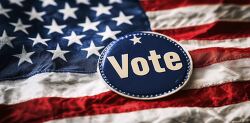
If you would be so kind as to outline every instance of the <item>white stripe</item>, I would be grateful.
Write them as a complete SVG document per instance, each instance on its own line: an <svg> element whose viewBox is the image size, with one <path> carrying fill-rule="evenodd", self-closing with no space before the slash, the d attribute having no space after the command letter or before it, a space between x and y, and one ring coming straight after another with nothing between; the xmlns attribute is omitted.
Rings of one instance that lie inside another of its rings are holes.
<svg viewBox="0 0 250 123"><path fill-rule="evenodd" d="M250 38L248 37L246 38L239 38L233 39L217 40L185 40L178 42L184 47L188 50L190 51L193 50L205 48L215 47L232 48L246 48L250 47Z"/></svg>
<svg viewBox="0 0 250 123"><path fill-rule="evenodd" d="M228 21L250 21L250 14L249 9L250 11L250 5L236 5L220 4L217 4L213 5L195 5L186 7L178 8L167 10L162 10L152 11L146 12L147 15L151 24L151 27L153 30L158 29L156 30L171 29L176 28L193 26L206 24L214 22L219 20Z"/></svg>
<svg viewBox="0 0 250 123"><path fill-rule="evenodd" d="M234 104L230 105L216 108L204 108L190 107L170 108L148 109L149 110L136 111L127 113L109 114L100 115L92 116L86 116L70 118L56 120L48 122L49 123L104 123L233 123L231 122L249 123L250 121L250 111L249 113L250 106L250 102L242 102L244 103Z"/></svg>
<svg viewBox="0 0 250 123"><path fill-rule="evenodd" d="M89 96L97 94L108 91L106 87L100 79L96 74L88 75L84 74L68 73L41 73L43 74L38 74L31 77L27 79L14 81L6 81L0 83L0 103L8 104L12 104L21 102L29 100L34 98L47 97L62 97L69 98L74 97ZM217 85L229 82L236 81L250 80L250 59L238 59L240 60L235 60L223 62L211 65L206 67L194 69L192 76L190 80L185 89L190 89L206 87L210 86Z"/></svg>
<svg viewBox="0 0 250 123"><path fill-rule="evenodd" d="M192 75L190 80L185 87L185 89L195 89L212 86L221 84L231 82L241 81L250 80L250 58L244 58L246 59L242 59L227 61L219 63L213 64L212 65L201 68L195 68Z"/></svg>
<svg viewBox="0 0 250 123"><path fill-rule="evenodd" d="M71 98L72 97L89 96L98 94L104 92L108 91L108 90L104 84L105 83L100 82L99 78L97 74L89 74L67 73L55 73L51 72L53 73L43 73L35 75L27 79L12 81L4 81L0 82L0 103L9 104L17 103L29 100L34 98L47 97L67 97Z"/></svg>

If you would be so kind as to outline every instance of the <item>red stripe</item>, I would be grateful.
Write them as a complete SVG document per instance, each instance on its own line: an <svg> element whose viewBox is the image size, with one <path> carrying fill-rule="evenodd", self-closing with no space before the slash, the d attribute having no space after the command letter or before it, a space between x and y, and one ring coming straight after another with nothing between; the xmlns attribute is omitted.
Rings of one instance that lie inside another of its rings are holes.
<svg viewBox="0 0 250 123"><path fill-rule="evenodd" d="M215 48L205 48L207 49L202 49L191 51L190 50L191 57L192 55L193 63L195 68L198 68L210 65L216 63L230 60L234 60L244 58L250 58L250 48Z"/></svg>
<svg viewBox="0 0 250 123"><path fill-rule="evenodd" d="M250 1L246 0L142 0L141 3L142 7L147 11L154 11L158 10L171 9L181 7L196 5L218 4L236 4L241 5L250 4Z"/></svg>
<svg viewBox="0 0 250 123"><path fill-rule="evenodd" d="M174 38L178 40L188 40L192 39L203 40L220 40L227 39L238 38L249 37L250 35L250 22L226 22L218 21L220 22L216 22L208 24L197 26L181 28L176 29L160 30L155 30L155 31L169 36Z"/></svg>
<svg viewBox="0 0 250 123"><path fill-rule="evenodd" d="M118 95L112 92L108 92L104 93L94 96L90 96L79 98L58 98L54 97L50 98L43 98L35 99L25 102L17 104L11 105L0 105L0 122L4 123L5 122L11 123L18 122L41 122L56 119L78 116L82 116L103 114L118 113L135 111L155 108L178 107L216 107L248 101L250 98L250 80L249 82L231 83L200 89L188 90L181 91L173 95L159 100L147 101L142 101L125 98Z"/></svg>

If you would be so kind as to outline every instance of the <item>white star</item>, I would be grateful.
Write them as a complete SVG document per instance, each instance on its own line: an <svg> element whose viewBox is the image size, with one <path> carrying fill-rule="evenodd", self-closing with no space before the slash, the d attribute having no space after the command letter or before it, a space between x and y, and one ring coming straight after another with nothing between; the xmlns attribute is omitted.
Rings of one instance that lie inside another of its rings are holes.
<svg viewBox="0 0 250 123"><path fill-rule="evenodd" d="M56 0L40 0L42 3L42 7L47 7L45 6L51 5L56 6L57 5L55 1Z"/></svg>
<svg viewBox="0 0 250 123"><path fill-rule="evenodd" d="M34 20L35 19L39 20L43 22L42 16L45 15L45 12L37 12L35 8L33 6L32 9L30 12L24 12L30 16L29 20Z"/></svg>
<svg viewBox="0 0 250 123"><path fill-rule="evenodd" d="M113 31L108 27L110 26L106 26L105 32L99 33L97 34L100 35L103 37L102 40L103 41L110 38L111 39L116 40L117 39L116 35L122 31Z"/></svg>
<svg viewBox="0 0 250 123"><path fill-rule="evenodd" d="M109 11L113 8L110 6L105 6L101 4L98 4L98 7L91 7L92 10L96 11L96 16L101 16L99 15L105 14L109 15L112 13Z"/></svg>
<svg viewBox="0 0 250 123"><path fill-rule="evenodd" d="M0 15L3 15L7 17L8 19L9 17L7 13L8 12L12 11L10 10L12 9L7 9L3 8L1 4L0 5Z"/></svg>
<svg viewBox="0 0 250 123"><path fill-rule="evenodd" d="M96 47L96 46L93 42L92 40L91 43L89 47L87 48L82 49L83 51L87 51L87 58L94 54L98 56L100 56L99 50L103 48L104 48L104 46Z"/></svg>
<svg viewBox="0 0 250 123"><path fill-rule="evenodd" d="M0 38L0 50L5 44L13 48L13 46L11 42L12 40L16 38L17 37L12 37L8 36L5 30L4 29L2 36Z"/></svg>
<svg viewBox="0 0 250 123"><path fill-rule="evenodd" d="M33 40L33 46L39 43L43 44L47 46L49 45L46 44L46 40L47 41L51 39L45 39L41 38L40 34L37 34L36 38L30 38L28 39Z"/></svg>
<svg viewBox="0 0 250 123"><path fill-rule="evenodd" d="M76 44L82 45L82 42L79 40L85 36L83 35L76 35L76 33L72 31L70 36L64 37L62 38L68 39L69 43L68 41L68 46L72 45L74 43L78 43Z"/></svg>
<svg viewBox="0 0 250 123"><path fill-rule="evenodd" d="M110 5L111 4L116 3L122 3L122 0L109 0Z"/></svg>
<svg viewBox="0 0 250 123"><path fill-rule="evenodd" d="M133 17L134 19L134 16L124 16L126 15L122 12L120 12L118 17L113 18L112 20L113 20L117 22L117 26L118 26L124 23L124 24L128 24L132 25L132 22L130 21Z"/></svg>
<svg viewBox="0 0 250 123"><path fill-rule="evenodd" d="M141 43L140 39L141 41L141 37L139 37L139 38L134 35L133 39L129 39L133 42L134 45L138 43Z"/></svg>
<svg viewBox="0 0 250 123"><path fill-rule="evenodd" d="M48 35L49 34L55 32L59 33L63 33L62 29L66 27L66 25L58 25L56 21L54 20L52 20L52 24L50 26L46 26L44 27L49 29Z"/></svg>
<svg viewBox="0 0 250 123"><path fill-rule="evenodd" d="M10 0L10 3L15 4L16 4L22 7L23 6L21 2L25 1L23 0Z"/></svg>
<svg viewBox="0 0 250 123"><path fill-rule="evenodd" d="M64 55L70 51L61 50L60 46L59 45L58 43L56 49L57 50L47 50L47 51L52 53L53 54L52 59L53 60L57 58L60 58L67 62L67 61Z"/></svg>
<svg viewBox="0 0 250 123"><path fill-rule="evenodd" d="M17 23L11 23L11 25L15 26L14 32L19 31L19 30L24 32L24 33L28 34L27 30L25 29L31 27L31 25L24 25L21 20L22 19L18 19Z"/></svg>
<svg viewBox="0 0 250 123"><path fill-rule="evenodd" d="M98 31L97 27L100 23L100 21L92 22L93 21L89 21L91 20L87 17L86 16L85 23L82 23L78 25L83 27L83 31L91 30Z"/></svg>
<svg viewBox="0 0 250 123"><path fill-rule="evenodd" d="M65 8L64 9L60 9L59 12L61 12L63 15L63 19L65 20L70 17L76 19L77 18L75 14L75 12L79 9L75 8L71 8L67 2L65 5Z"/></svg>
<svg viewBox="0 0 250 123"><path fill-rule="evenodd" d="M84 3L82 4L90 5L90 4L89 0L77 0L75 1L79 4Z"/></svg>
<svg viewBox="0 0 250 123"><path fill-rule="evenodd" d="M18 58L19 58L18 66L24 62L25 62L25 61L30 63L33 64L33 63L30 57L32 57L30 56L34 54L34 52L27 52L24 47L23 45L22 52L21 54L13 55L14 56Z"/></svg>

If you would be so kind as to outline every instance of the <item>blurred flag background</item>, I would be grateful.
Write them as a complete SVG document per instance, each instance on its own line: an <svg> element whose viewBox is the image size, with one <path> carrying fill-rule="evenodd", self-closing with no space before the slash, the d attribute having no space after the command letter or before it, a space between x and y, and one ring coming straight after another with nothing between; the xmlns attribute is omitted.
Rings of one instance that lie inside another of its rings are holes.
<svg viewBox="0 0 250 123"><path fill-rule="evenodd" d="M146 123L150 122L161 123L173 123L186 122L199 123L250 122L250 42L250 0L243 0L139 0L22 0L0 0L0 119L0 123L37 122L78 122L129 123ZM133 100L118 95L106 88L99 78L96 72L97 59L104 47L124 34L134 31L153 31L167 35L179 41L191 54L194 64L193 76L186 87L182 90L175 94L165 98L149 101Z"/></svg>

